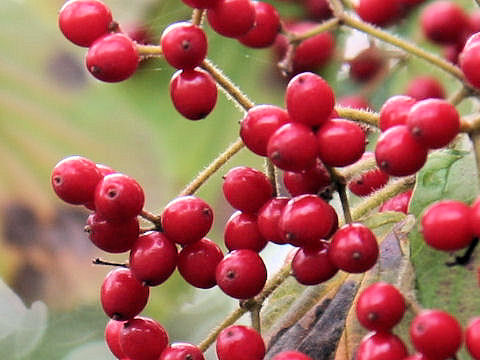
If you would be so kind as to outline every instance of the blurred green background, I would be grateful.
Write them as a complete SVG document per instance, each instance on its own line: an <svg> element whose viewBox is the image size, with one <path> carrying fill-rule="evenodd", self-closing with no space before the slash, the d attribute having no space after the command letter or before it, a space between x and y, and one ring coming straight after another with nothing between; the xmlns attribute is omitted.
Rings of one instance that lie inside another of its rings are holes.
<svg viewBox="0 0 480 360"><path fill-rule="evenodd" d="M113 359L103 342L103 332L107 319L99 305L99 288L109 268L91 265L91 259L96 256L123 261L127 254L112 256L95 250L83 232L88 211L63 204L54 195L50 186L50 171L64 157L77 153L138 179L146 192L146 209L158 212L204 167L230 143L238 138L238 122L244 115L220 93L216 109L205 119L194 123L183 118L173 109L168 92L169 79L175 71L161 59L149 59L142 64L134 77L120 84L100 83L89 76L83 64L86 49L77 47L65 40L57 26L57 13L63 0L0 0L0 197L0 277L0 359L98 360ZM191 290L176 273L168 282L152 290L149 304L144 313L160 321L168 330L172 341L199 341L235 305L216 289L199 291ZM210 58L257 103L272 103L282 106L285 82L279 78L270 50L248 50L233 39L220 38L207 27ZM150 28L153 43L157 43L163 29L172 22L190 19L191 11L178 0L104 0L111 8L115 18L125 29L141 25ZM229 164L218 172L197 194L212 205L216 214L215 227L209 236L218 243L222 243L223 226L232 212L221 192L221 177L229 168L240 164L262 168L263 160L243 150ZM375 109L391 94L403 92L407 79L433 69L421 61L413 61L378 84L370 99ZM348 79L341 62L335 61L320 72L335 86L337 96L359 92L361 87ZM417 32L417 10L408 22L404 22L394 29L422 41ZM265 252L271 270L282 262L284 250L269 246ZM289 17L302 14L296 3L275 2L282 14ZM450 91L459 85L433 70ZM339 32L335 42L342 45L350 32ZM342 56L342 49L337 45L337 59ZM424 43L432 51L440 50Z"/></svg>

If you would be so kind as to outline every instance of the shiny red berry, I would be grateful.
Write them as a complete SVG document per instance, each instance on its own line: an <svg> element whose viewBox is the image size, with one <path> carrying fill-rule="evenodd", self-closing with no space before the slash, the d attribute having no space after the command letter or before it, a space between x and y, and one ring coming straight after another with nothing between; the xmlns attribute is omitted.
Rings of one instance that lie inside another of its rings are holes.
<svg viewBox="0 0 480 360"><path fill-rule="evenodd" d="M471 242L474 236L471 224L471 208L467 205L459 201L453 200L443 200L433 204L426 209L422 217L422 232L426 243L430 246L436 249L446 251L455 251L467 247Z"/></svg>
<svg viewBox="0 0 480 360"><path fill-rule="evenodd" d="M241 360L245 359L254 360L261 360L264 358L266 350L264 342L260 334L252 328L241 325L231 325L220 332L217 338L216 345L216 352L219 360Z"/></svg>
<svg viewBox="0 0 480 360"><path fill-rule="evenodd" d="M310 18L317 21L325 20L332 17L332 11L329 5L328 0L307 0L304 5Z"/></svg>
<svg viewBox="0 0 480 360"><path fill-rule="evenodd" d="M365 110L372 109L372 107L369 103L367 99L362 95L347 95L339 98L338 97L337 104L338 106L361 110Z"/></svg>
<svg viewBox="0 0 480 360"><path fill-rule="evenodd" d="M216 280L219 287L228 295L234 298L241 299L247 299L255 296L259 294L265 285L267 277L267 271L264 263L261 257L254 251L246 249L233 251L223 258L217 266L216 271Z"/></svg>
<svg viewBox="0 0 480 360"><path fill-rule="evenodd" d="M197 346L187 343L173 343L165 348L158 360L205 360L202 352Z"/></svg>
<svg viewBox="0 0 480 360"><path fill-rule="evenodd" d="M332 183L330 174L323 163L318 158L315 166L307 170L296 172L285 171L283 177L284 184L291 196L296 196L304 194L316 194Z"/></svg>
<svg viewBox="0 0 480 360"><path fill-rule="evenodd" d="M273 187L266 175L255 169L241 166L233 168L224 176L223 191L224 195L228 202L235 208L247 213L256 213L273 195Z"/></svg>
<svg viewBox="0 0 480 360"><path fill-rule="evenodd" d="M137 69L140 58L134 43L130 38L123 34L118 33L114 34L108 34L96 40L89 49L86 58L86 66L90 73L96 78L102 81L109 82L119 82L127 79L133 75Z"/></svg>
<svg viewBox="0 0 480 360"><path fill-rule="evenodd" d="M267 245L267 241L260 233L257 223L257 217L254 215L237 211L230 217L225 226L224 237L225 244L229 251L244 249L249 249L259 253Z"/></svg>
<svg viewBox="0 0 480 360"><path fill-rule="evenodd" d="M101 301L103 309L108 316L116 320L128 320L139 314L143 309L147 303L149 295L149 288L141 284L133 275L129 269L119 268L110 272L106 277L101 288Z"/></svg>
<svg viewBox="0 0 480 360"><path fill-rule="evenodd" d="M416 141L405 125L398 125L388 129L388 130L380 135L375 150L375 156L378 167L386 173L393 176L405 176L414 174L423 167L426 161L428 153L428 149L423 145Z"/></svg>
<svg viewBox="0 0 480 360"><path fill-rule="evenodd" d="M316 134L318 145L319 157L324 164L328 166L341 167L352 164L361 158L365 150L366 138L365 133L361 127L354 122L342 119L330 119L322 125Z"/></svg>
<svg viewBox="0 0 480 360"><path fill-rule="evenodd" d="M95 212L88 217L85 230L88 234L89 239L100 249L111 253L121 253L130 250L137 239L139 235L139 223L137 217L133 217L120 222L110 222L104 219Z"/></svg>
<svg viewBox="0 0 480 360"><path fill-rule="evenodd" d="M240 136L248 149L257 154L263 156L267 156L267 144L272 134L279 128L290 121L288 114L284 109L273 105L258 105L251 108L241 123L240 132Z"/></svg>
<svg viewBox="0 0 480 360"><path fill-rule="evenodd" d="M462 8L459 5L452 1L437 1L433 2L423 10L420 21L423 32L429 40L442 44L448 44L455 43L463 34L463 33L468 26L468 19L466 14Z"/></svg>
<svg viewBox="0 0 480 360"><path fill-rule="evenodd" d="M308 194L295 197L288 202L283 211L279 221L279 229L281 234L285 240L295 246L299 246L303 247L316 244L319 240L327 237L333 227L335 220L331 212L330 206L323 200L315 195Z"/></svg>
<svg viewBox="0 0 480 360"><path fill-rule="evenodd" d="M72 156L62 160L54 166L51 176L51 183L54 190L58 197L68 203L77 205L81 204L85 204L93 201L96 186L102 177L97 168L95 163L86 158L78 156Z"/></svg>
<svg viewBox="0 0 480 360"><path fill-rule="evenodd" d="M297 74L306 71L316 71L321 67L327 64L329 60L333 57L335 45L335 37L329 32L323 32L302 41L301 41L295 49L293 60L293 73ZM305 33L318 24L311 22L299 22L301 23L296 23L289 27L287 27L292 33L297 34Z"/></svg>
<svg viewBox="0 0 480 360"><path fill-rule="evenodd" d="M385 186L389 179L389 175L377 168L367 171L354 177L348 184L349 190L354 194L358 196L367 196L371 194L375 191L380 189Z"/></svg>
<svg viewBox="0 0 480 360"><path fill-rule="evenodd" d="M319 241L316 245L312 245L307 248L299 248L292 261L292 270L294 276L298 282L304 285L316 285L326 281L334 276L338 272L338 268L329 260L328 251L329 244L324 241Z"/></svg>
<svg viewBox="0 0 480 360"><path fill-rule="evenodd" d="M95 208L98 215L107 220L112 221L122 221L139 215L142 211L145 199L143 190L136 180L126 175L119 173L115 173L106 176L100 181L95 190Z"/></svg>
<svg viewBox="0 0 480 360"><path fill-rule="evenodd" d="M183 196L175 199L166 205L161 215L162 221L162 227L166 236L173 241L181 245L185 245L193 243L203 238L210 230L213 224L214 216L212 208L203 200L194 196Z"/></svg>
<svg viewBox="0 0 480 360"><path fill-rule="evenodd" d="M215 7L220 0L182 0L183 2L184 3L192 8L205 9Z"/></svg>
<svg viewBox="0 0 480 360"><path fill-rule="evenodd" d="M255 22L253 27L244 35L238 38L241 43L249 47L256 48L263 48L272 45L280 29L280 17L275 7L268 3L260 1L252 1L255 11Z"/></svg>
<svg viewBox="0 0 480 360"><path fill-rule="evenodd" d="M123 351L128 359L143 360L158 360L158 359L163 351L168 345L168 335L165 329L157 321L144 317L136 317L125 322L121 331L120 338L120 344Z"/></svg>
<svg viewBox="0 0 480 360"><path fill-rule="evenodd" d="M379 250L376 238L372 231L364 225L358 223L346 224L338 230L332 238L329 250L330 261L340 269L350 273L361 273L367 271L375 265L379 254Z"/></svg>
<svg viewBox="0 0 480 360"><path fill-rule="evenodd" d="M470 221L472 230L475 236L480 237L480 197L477 197L477 198L471 207L471 217Z"/></svg>
<svg viewBox="0 0 480 360"><path fill-rule="evenodd" d="M59 12L58 22L60 29L67 39L79 46L88 47L96 40L111 30L112 22L112 15L110 10L103 2L96 0L70 0L63 5Z"/></svg>
<svg viewBox="0 0 480 360"><path fill-rule="evenodd" d="M215 273L217 265L223 258L223 253L219 246L212 241L206 238L205 238L184 247L179 254L177 267L180 273L187 282L195 287L206 289L210 288L216 285Z"/></svg>
<svg viewBox="0 0 480 360"><path fill-rule="evenodd" d="M480 87L480 60L479 62L480 54L480 42L474 42L468 46L466 45L462 52L460 53L459 58L459 64L463 73L470 84L478 88Z"/></svg>
<svg viewBox="0 0 480 360"><path fill-rule="evenodd" d="M407 95L417 100L422 100L430 98L445 98L445 91L443 86L436 78L429 76L419 76L414 78L408 83L406 91L406 95Z"/></svg>
<svg viewBox="0 0 480 360"><path fill-rule="evenodd" d="M329 84L321 77L312 73L301 73L292 78L288 84L285 97L286 105L287 109L292 121L301 123L310 126L318 126L325 122L329 117L332 112L334 106L335 100L333 91Z"/></svg>
<svg viewBox="0 0 480 360"><path fill-rule="evenodd" d="M289 200L288 198L282 197L271 198L258 212L257 221L258 229L261 235L266 239L277 244L284 244L286 243L279 232L278 225L279 220L284 208Z"/></svg>
<svg viewBox="0 0 480 360"><path fill-rule="evenodd" d="M398 19L401 13L400 2L397 0L383 1L385 0L359 0L356 7L356 11L360 18L365 21L379 26L384 26L389 25Z"/></svg>
<svg viewBox="0 0 480 360"><path fill-rule="evenodd" d="M149 286L156 286L167 280L176 268L177 260L177 249L173 241L167 238L164 234L157 231L153 231L140 236L132 248L129 259L130 269L133 275L143 284Z"/></svg>
<svg viewBox="0 0 480 360"><path fill-rule="evenodd" d="M454 106L442 99L429 99L420 101L413 106L410 111L407 118L407 126L410 132L418 142L429 148L435 149L443 147L455 138L459 131L460 127L460 123L459 116Z"/></svg>
<svg viewBox="0 0 480 360"><path fill-rule="evenodd" d="M207 9L207 18L209 23L214 30L221 35L228 37L237 38L245 35L251 30L255 22L255 8L251 0L219 0L215 6L215 7Z"/></svg>
<svg viewBox="0 0 480 360"><path fill-rule="evenodd" d="M355 80L362 82L366 82L374 78L385 65L385 59L380 50L376 47L370 47L357 54L354 58L349 61L350 71L350 76Z"/></svg>
<svg viewBox="0 0 480 360"><path fill-rule="evenodd" d="M466 347L471 356L476 360L480 360L480 317L475 317L470 320L465 331L465 339Z"/></svg>
<svg viewBox="0 0 480 360"><path fill-rule="evenodd" d="M105 330L104 336L108 347L114 356L120 359L125 358L125 355L123 351L120 346L119 338L121 330L123 327L124 321L118 321L111 319L107 324Z"/></svg>
<svg viewBox="0 0 480 360"><path fill-rule="evenodd" d="M407 117L410 110L416 102L417 100L409 96L403 95L397 95L388 99L383 105L380 110L379 126L382 132L387 130L387 129L396 125L406 125Z"/></svg>
<svg viewBox="0 0 480 360"><path fill-rule="evenodd" d="M217 100L217 88L215 80L205 71L199 68L191 70L178 70L172 77L170 84L170 92L171 98L175 107L178 112L188 119L193 120L197 120L205 118L212 111L216 104Z"/></svg>
<svg viewBox="0 0 480 360"><path fill-rule="evenodd" d="M388 200L380 207L379 212L389 211L393 211L402 212L406 214L408 213L408 208L411 197L413 192L411 189L407 191L399 194L395 196Z"/></svg>
<svg viewBox="0 0 480 360"><path fill-rule="evenodd" d="M438 310L425 310L415 317L410 326L410 336L414 346L420 352L432 359L446 359L454 356L461 346L462 340L462 328L456 319L450 314L444 311Z"/></svg>
<svg viewBox="0 0 480 360"><path fill-rule="evenodd" d="M407 348L401 339L395 335L387 332L372 332L363 338L357 349L356 356L356 360L402 360L407 357Z"/></svg>
<svg viewBox="0 0 480 360"><path fill-rule="evenodd" d="M318 149L317 140L311 128L301 123L287 123L275 131L270 138L267 147L267 154L269 159L279 168L283 170L298 172L309 169L315 165L318 153Z"/></svg>
<svg viewBox="0 0 480 360"><path fill-rule="evenodd" d="M406 308L405 300L402 294L391 284L383 282L378 282L371 285L362 291L359 296L356 305L356 312L359 322L367 329L375 331L382 331L389 332L394 326L400 322L405 312Z"/></svg>
<svg viewBox="0 0 480 360"><path fill-rule="evenodd" d="M203 30L197 26L187 22L180 22L169 25L164 31L160 41L162 49L162 52L167 62L172 66L178 69L192 69L200 65L204 59L207 53L207 38Z"/></svg>

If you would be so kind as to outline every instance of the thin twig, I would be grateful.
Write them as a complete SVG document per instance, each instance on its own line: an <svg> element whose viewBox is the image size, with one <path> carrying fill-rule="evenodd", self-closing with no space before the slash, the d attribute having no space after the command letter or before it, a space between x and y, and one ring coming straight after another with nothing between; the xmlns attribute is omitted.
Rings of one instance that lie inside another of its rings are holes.
<svg viewBox="0 0 480 360"><path fill-rule="evenodd" d="M192 21L191 19L192 24L197 25L201 25L203 20L204 12L205 14L204 10L200 9L194 9L192 13Z"/></svg>
<svg viewBox="0 0 480 360"><path fill-rule="evenodd" d="M96 265L114 266L119 267L123 267L127 268L129 267L128 263L119 263L107 261L100 258L94 258L92 261L93 264Z"/></svg>

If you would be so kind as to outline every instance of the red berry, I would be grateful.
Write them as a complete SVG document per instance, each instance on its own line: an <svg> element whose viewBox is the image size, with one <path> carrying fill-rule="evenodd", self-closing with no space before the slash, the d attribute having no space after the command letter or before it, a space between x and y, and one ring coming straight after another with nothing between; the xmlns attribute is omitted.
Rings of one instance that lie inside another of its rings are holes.
<svg viewBox="0 0 480 360"><path fill-rule="evenodd" d="M329 32L322 32L305 40L301 41L295 49L295 53L293 59L293 72L297 74L306 71L315 71L320 67L325 65L332 57L334 52L335 42L333 35ZM310 30L317 25L316 23L304 22L300 22L290 26L289 29L292 33L300 34Z"/></svg>
<svg viewBox="0 0 480 360"><path fill-rule="evenodd" d="M335 100L333 91L329 84L321 77L312 73L301 73L292 78L287 86L285 98L287 109L292 121L302 123L309 126L318 126L325 122L329 117L332 112L334 106Z"/></svg>
<svg viewBox="0 0 480 360"><path fill-rule="evenodd" d="M116 320L128 320L139 314L143 309L147 303L149 295L149 288L141 284L133 275L129 269L119 268L110 272L106 277L101 288L101 301L103 309L108 316Z"/></svg>
<svg viewBox="0 0 480 360"><path fill-rule="evenodd" d="M272 45L280 29L280 17L275 7L268 3L257 1L252 1L255 11L255 22L253 27L244 35L238 38L241 43L249 47L256 48L263 48Z"/></svg>
<svg viewBox="0 0 480 360"><path fill-rule="evenodd" d="M426 37L432 41L442 44L449 44L454 43L462 36L464 31L469 25L467 16L461 7L453 1L436 1L433 2L423 10L420 21L422 29Z"/></svg>
<svg viewBox="0 0 480 360"><path fill-rule="evenodd" d="M407 349L403 342L400 338L393 334L385 332L377 332L379 333L372 332L363 338L357 349L356 360L402 360L407 357Z"/></svg>
<svg viewBox="0 0 480 360"><path fill-rule="evenodd" d="M195 69L191 70L178 70L172 77L170 84L170 92L171 98L175 107L178 112L188 119L193 120L203 119L212 111L216 104L217 98L217 88L216 83L209 73L201 69Z"/></svg>
<svg viewBox="0 0 480 360"><path fill-rule="evenodd" d="M112 25L112 15L110 10L103 2L96 0L70 0L63 5L59 12L58 22L60 29L67 39L79 46L88 47L97 39L109 32Z"/></svg>
<svg viewBox="0 0 480 360"><path fill-rule="evenodd" d="M465 331L465 339L466 347L471 356L476 360L480 360L480 317L475 317L470 320L467 327Z"/></svg>
<svg viewBox="0 0 480 360"><path fill-rule="evenodd" d="M257 223L258 229L261 235L266 239L277 244L285 244L285 240L281 236L279 232L278 225L279 220L283 210L289 200L288 198L280 197L270 199L259 211L257 218Z"/></svg>
<svg viewBox="0 0 480 360"><path fill-rule="evenodd" d="M167 204L162 213L162 227L166 236L173 241L181 245L185 245L193 243L203 238L210 230L212 226L214 218L213 209L203 200L193 196L183 196L175 199Z"/></svg>
<svg viewBox="0 0 480 360"><path fill-rule="evenodd" d="M316 285L326 281L331 278L337 273L338 269L330 260L328 254L328 242L322 241L314 245L310 246L307 248L299 248L292 261L292 270L294 276L298 282L304 285Z"/></svg>
<svg viewBox="0 0 480 360"><path fill-rule="evenodd" d="M416 102L416 100L409 96L401 95L397 95L390 98L385 102L381 108L380 113L379 126L381 131L385 131L389 128L398 125L406 125L407 117L410 110Z"/></svg>
<svg viewBox="0 0 480 360"><path fill-rule="evenodd" d="M359 1L356 7L356 11L360 18L365 21L379 26L384 26L388 25L392 23L398 19L401 13L400 2L397 0L391 0L387 1L383 0L359 0Z"/></svg>
<svg viewBox="0 0 480 360"><path fill-rule="evenodd" d="M267 147L267 154L270 160L279 168L283 170L299 172L310 168L315 165L318 153L318 147L315 135L309 126L299 123L287 123L275 131L269 139Z"/></svg>
<svg viewBox="0 0 480 360"><path fill-rule="evenodd" d="M356 109L363 110L367 110L372 108L367 99L362 95L349 95L345 96L340 97L337 102L339 106Z"/></svg>
<svg viewBox="0 0 480 360"><path fill-rule="evenodd" d="M241 299L247 299L255 296L259 294L265 285L267 277L267 273L265 265L261 257L254 251L246 249L233 251L223 258L218 265L216 269L216 280L219 287L228 295L234 298Z"/></svg>
<svg viewBox="0 0 480 360"><path fill-rule="evenodd" d="M216 345L216 352L219 360L242 360L246 359L253 360L261 360L264 358L266 349L264 342L260 334L252 328L241 325L231 325L220 332L217 338Z"/></svg>
<svg viewBox="0 0 480 360"><path fill-rule="evenodd" d="M177 249L173 241L167 238L164 234L157 231L153 231L140 236L134 245L130 254L130 269L133 274L142 284L150 286L156 286L167 280L176 268L177 260Z"/></svg>
<svg viewBox="0 0 480 360"><path fill-rule="evenodd" d="M422 230L425 241L430 246L436 249L446 251L453 251L461 249L468 246L471 242L474 236L471 224L471 210L469 206L459 201L453 200L443 200L430 205L422 216Z"/></svg>
<svg viewBox="0 0 480 360"><path fill-rule="evenodd" d="M330 260L340 269L352 273L361 273L366 271L375 265L379 252L377 241L375 236L371 230L362 224L356 223L352 223L343 226L335 233L331 241L329 252Z"/></svg>
<svg viewBox="0 0 480 360"><path fill-rule="evenodd" d="M221 35L228 37L237 38L246 34L253 28L255 21L255 8L251 0L219 0L215 6L215 7L207 9L207 18L209 23L214 30Z"/></svg>
<svg viewBox="0 0 480 360"><path fill-rule="evenodd" d="M99 248L107 252L114 253L121 253L130 250L137 239L139 235L139 223L137 218L133 217L120 222L110 222L104 219L95 212L88 217L85 230L88 234L89 239Z"/></svg>
<svg viewBox="0 0 480 360"><path fill-rule="evenodd" d="M375 331L383 331L388 332L397 324L401 321L406 309L405 301L403 296L393 285L383 282L377 282L363 290L359 296L356 305L356 312L359 322L367 329Z"/></svg>
<svg viewBox="0 0 480 360"><path fill-rule="evenodd" d="M435 78L430 76L418 76L410 81L407 86L406 95L407 95L417 100L422 100L430 98L445 98L445 91L442 84Z"/></svg>
<svg viewBox="0 0 480 360"><path fill-rule="evenodd" d="M378 48L374 47L369 47L358 54L351 60L349 61L350 69L350 76L355 80L361 82L365 82L370 80L375 77L384 66L385 64L385 60L381 52Z"/></svg>
<svg viewBox="0 0 480 360"><path fill-rule="evenodd" d="M283 175L283 182L288 191L292 196L296 196L304 194L316 194L327 186L331 184L331 178L330 174L323 163L318 158L315 166L307 170L299 172L294 172L286 171Z"/></svg>
<svg viewBox="0 0 480 360"><path fill-rule="evenodd" d="M163 352L158 360L205 360L202 352L197 346L187 343L174 343L169 346L167 346Z"/></svg>
<svg viewBox="0 0 480 360"><path fill-rule="evenodd" d="M332 11L329 5L328 0L306 0L304 5L310 18L317 21L325 20L332 17Z"/></svg>
<svg viewBox="0 0 480 360"><path fill-rule="evenodd" d="M335 220L331 212L330 206L323 200L315 195L308 194L295 197L288 202L283 211L279 221L279 229L281 234L285 240L295 246L299 246L303 247L316 244L321 239L326 238L334 225Z"/></svg>
<svg viewBox="0 0 480 360"><path fill-rule="evenodd" d="M98 183L102 178L97 168L95 163L88 159L78 156L72 156L62 160L56 164L52 172L51 179L52 186L56 194L65 202L76 205L83 204L93 201L95 189Z"/></svg>
<svg viewBox="0 0 480 360"><path fill-rule="evenodd" d="M100 181L95 190L95 208L98 215L103 218L110 221L122 221L136 216L140 214L143 208L145 198L143 190L136 180L126 175L119 173L115 173L106 176Z"/></svg>
<svg viewBox="0 0 480 360"><path fill-rule="evenodd" d="M377 142L375 153L377 165L386 173L393 176L405 176L414 174L423 166L427 159L428 151L426 147L416 141L410 133L405 125L398 125L388 129L387 131L381 134Z"/></svg>
<svg viewBox="0 0 480 360"><path fill-rule="evenodd" d="M216 285L215 273L217 265L223 258L223 253L219 246L212 241L206 238L204 238L192 244L185 246L181 251L178 258L178 269L183 278L190 284L198 288L208 289Z"/></svg>
<svg viewBox="0 0 480 360"><path fill-rule="evenodd" d="M207 38L203 30L197 26L187 22L180 22L169 25L164 31L160 41L163 55L164 55L167 62L172 66L178 69L192 69L201 64L207 53Z"/></svg>
<svg viewBox="0 0 480 360"><path fill-rule="evenodd" d="M185 4L193 8L204 9L212 8L213 7L217 5L217 3L221 0L182 0Z"/></svg>
<svg viewBox="0 0 480 360"><path fill-rule="evenodd" d="M455 138L459 131L460 125L459 116L454 106L444 100L438 99L428 99L419 102L414 105L410 111L407 118L407 125L414 138L420 143L429 148L434 149L444 147Z"/></svg>
<svg viewBox="0 0 480 360"><path fill-rule="evenodd" d="M415 317L410 326L410 336L414 346L420 352L432 359L446 359L454 356L461 346L462 340L462 328L456 319L448 313L440 310L425 310Z"/></svg>
<svg viewBox="0 0 480 360"><path fill-rule="evenodd" d="M102 81L109 82L119 82L125 80L134 74L138 66L139 56L135 45L131 39L125 35L118 33L114 34L108 34L96 40L89 49L86 58L86 66L90 73L96 78Z"/></svg>
<svg viewBox="0 0 480 360"><path fill-rule="evenodd" d="M156 321L145 317L137 317L125 322L120 335L120 343L121 347L124 352L126 357L133 360L158 360L162 352L168 345L168 335L165 329Z"/></svg>
<svg viewBox="0 0 480 360"><path fill-rule="evenodd" d="M255 213L271 198L273 193L273 188L268 178L261 172L252 168L246 167L235 167L228 172L224 178L223 189L224 196L233 207L247 213Z"/></svg>
<svg viewBox="0 0 480 360"><path fill-rule="evenodd" d="M249 249L259 253L266 246L267 241L261 234L257 225L257 217L254 215L237 211L230 217L225 226L224 237L226 247L230 250Z"/></svg>
<svg viewBox="0 0 480 360"><path fill-rule="evenodd" d="M258 155L267 156L267 144L272 134L279 128L290 121L287 111L273 105L258 105L251 108L247 113L241 124L240 135L247 148Z"/></svg>
<svg viewBox="0 0 480 360"><path fill-rule="evenodd" d="M477 33L472 34L466 41L463 47L463 50L467 50L466 49L479 43L480 41L480 34L479 32L475 32ZM480 11L479 14L480 16Z"/></svg>
<svg viewBox="0 0 480 360"><path fill-rule="evenodd" d="M413 192L411 189L407 191L399 194L395 196L388 200L380 207L379 212L389 211L393 211L402 212L406 214L408 213L408 208L411 197Z"/></svg>
<svg viewBox="0 0 480 360"><path fill-rule="evenodd" d="M107 345L114 356L120 359L125 358L125 355L123 351L120 346L119 339L120 333L124 323L123 321L117 321L112 319L107 323L104 334Z"/></svg>
<svg viewBox="0 0 480 360"><path fill-rule="evenodd" d="M480 87L480 63L479 59L480 53L480 41L475 41L470 44L466 45L462 52L460 53L459 58L459 63L463 73L470 84L471 84L475 87Z"/></svg>
<svg viewBox="0 0 480 360"><path fill-rule="evenodd" d="M416 354L411 355L403 359L404 360L429 360L426 356L420 353L416 353Z"/></svg>
<svg viewBox="0 0 480 360"><path fill-rule="evenodd" d="M355 177L348 183L348 187L352 193L358 196L367 196L386 185L390 176L381 170L377 168L366 171Z"/></svg>
<svg viewBox="0 0 480 360"><path fill-rule="evenodd" d="M352 164L361 158L365 150L365 146L366 142L365 133L361 127L354 122L342 119L330 119L322 125L316 134L318 145L319 157L324 164L328 166L341 167Z"/></svg>
<svg viewBox="0 0 480 360"><path fill-rule="evenodd" d="M295 350L290 350L292 351L283 351L275 355L272 359L273 360L312 360L309 356L305 355L305 354Z"/></svg>

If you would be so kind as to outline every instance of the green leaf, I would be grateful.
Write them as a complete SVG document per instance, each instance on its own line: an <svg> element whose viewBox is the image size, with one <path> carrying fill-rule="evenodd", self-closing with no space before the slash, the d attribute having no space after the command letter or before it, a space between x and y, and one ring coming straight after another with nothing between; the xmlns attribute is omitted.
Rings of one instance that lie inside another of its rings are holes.
<svg viewBox="0 0 480 360"><path fill-rule="evenodd" d="M418 218L417 225L409 234L411 250L411 261L414 267L418 300L426 308L436 308L448 311L457 317L462 324L466 324L469 318L478 314L480 307L480 297L472 295L472 286L477 283L477 275L476 270L480 264L480 257L476 256L470 264L463 266L447 267L445 263L452 260L452 254L435 250L427 246L420 231L421 215L430 204L443 199L454 199L469 203L473 202L479 191L479 187L474 156L472 152L452 150L444 150L433 153L424 167L418 174L417 182L410 207L410 211ZM461 353L459 357L464 359L466 355Z"/></svg>

